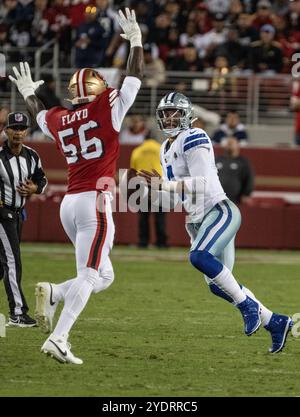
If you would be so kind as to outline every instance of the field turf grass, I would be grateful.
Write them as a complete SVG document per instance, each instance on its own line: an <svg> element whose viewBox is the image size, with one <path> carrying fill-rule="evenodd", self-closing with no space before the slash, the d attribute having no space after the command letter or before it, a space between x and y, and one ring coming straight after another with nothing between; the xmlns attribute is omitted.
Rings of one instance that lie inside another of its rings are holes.
<svg viewBox="0 0 300 417"><path fill-rule="evenodd" d="M84 361L83 366L62 365L40 353L40 348L45 338L38 328L29 329L7 328L7 338L0 338L0 396L300 396L300 338L289 336L285 350L276 356L266 353L270 344L269 334L263 329L249 338L244 335L242 320L238 311L226 302L210 294L202 277L187 261L188 253L186 249L152 250L140 250L133 248L117 247L113 249L112 258L116 276L114 283L107 291L93 296L71 332L72 351ZM254 291L257 296L274 310L291 315L300 311L300 253L294 252L245 251L238 251L235 273L239 280ZM23 244L22 249L24 277L23 286L33 315L34 309L34 286L37 281L60 282L75 275L73 248L68 245L43 245ZM0 312L7 314L6 295L0 282Z"/></svg>

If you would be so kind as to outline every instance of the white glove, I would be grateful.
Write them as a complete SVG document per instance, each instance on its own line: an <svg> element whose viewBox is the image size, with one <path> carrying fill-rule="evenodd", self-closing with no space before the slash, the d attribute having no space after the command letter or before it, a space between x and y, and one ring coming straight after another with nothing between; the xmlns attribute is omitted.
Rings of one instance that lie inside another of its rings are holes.
<svg viewBox="0 0 300 417"><path fill-rule="evenodd" d="M142 38L141 31L137 22L136 21L135 11L133 10L130 11L129 8L125 8L126 14L126 18L121 10L119 10L119 16L117 16L118 21L124 33L120 35L123 38L130 41L130 46L133 47L142 47Z"/></svg>
<svg viewBox="0 0 300 417"><path fill-rule="evenodd" d="M25 63L21 62L20 65L20 73L16 67L13 67L13 71L16 77L16 78L9 76L9 78L17 87L19 91L23 96L25 101L29 96L34 95L35 90L41 85L45 82L41 80L34 82L32 79L29 65L26 61Z"/></svg>

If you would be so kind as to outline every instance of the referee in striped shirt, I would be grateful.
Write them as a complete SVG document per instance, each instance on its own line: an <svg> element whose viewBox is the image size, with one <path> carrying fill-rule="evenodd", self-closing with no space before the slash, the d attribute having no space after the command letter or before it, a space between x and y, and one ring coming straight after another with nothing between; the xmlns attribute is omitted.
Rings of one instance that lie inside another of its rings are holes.
<svg viewBox="0 0 300 417"><path fill-rule="evenodd" d="M47 184L47 180L42 168L40 159L37 153L32 149L22 144L30 124L26 114L19 112L9 113L5 131L7 139L0 148L0 189L1 193L0 208L0 258L3 270L3 278L9 304L10 314L7 325L21 327L32 327L36 326L36 321L27 314L29 309L21 287L22 265L21 266L20 243L22 220L22 211L27 198L34 193L39 194L43 192Z"/></svg>

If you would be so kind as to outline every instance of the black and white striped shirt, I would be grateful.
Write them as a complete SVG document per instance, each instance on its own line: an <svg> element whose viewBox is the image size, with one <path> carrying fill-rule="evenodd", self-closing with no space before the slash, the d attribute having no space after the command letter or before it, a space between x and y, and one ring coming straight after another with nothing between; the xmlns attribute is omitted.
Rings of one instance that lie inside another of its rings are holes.
<svg viewBox="0 0 300 417"><path fill-rule="evenodd" d="M43 170L42 167L39 155L32 148L22 145L22 149L19 155L17 156L12 153L6 140L0 148L0 184L1 198L0 205L4 205L14 209L22 208L25 204L26 198L21 196L16 189L16 186L20 185L20 183L24 183L27 179L31 179L38 187L37 192L39 194L43 192L47 184L47 179Z"/></svg>

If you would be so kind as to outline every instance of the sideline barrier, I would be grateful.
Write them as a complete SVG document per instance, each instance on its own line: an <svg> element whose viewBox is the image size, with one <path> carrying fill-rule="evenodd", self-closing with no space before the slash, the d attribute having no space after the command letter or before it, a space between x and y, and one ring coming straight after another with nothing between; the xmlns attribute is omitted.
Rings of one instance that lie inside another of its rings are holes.
<svg viewBox="0 0 300 417"><path fill-rule="evenodd" d="M290 204L282 198L276 198L272 197L255 197L250 205L241 205L242 219L242 225L237 237L236 243L238 247L284 249L300 249L300 204ZM256 190L267 191L292 191L296 197L300 191L300 150L296 149L244 148L241 153L251 159L256 175ZM57 190L47 197L35 197L27 203L28 221L24 223L23 234L23 241L46 242L69 242L59 220L59 206L63 194L57 185ZM34 143L28 143L40 154L44 168L51 184L66 184L66 164L63 158L57 151L56 146L51 143ZM138 244L138 216L133 213L115 213L116 235L115 244ZM168 213L167 218L167 231L170 246L189 246L189 239L184 226L185 213ZM131 151L134 147L122 145L118 168L128 168ZM153 237L153 219L151 219L151 233ZM216 154L222 152L221 148L216 148Z"/></svg>
<svg viewBox="0 0 300 417"><path fill-rule="evenodd" d="M238 233L236 243L237 247L250 248L293 249L300 249L300 205L293 206L284 204L275 206L264 204L260 205L243 205L240 207L242 215L242 225ZM45 242L67 242L69 241L60 222L59 215L60 199L50 198L45 201L37 200L28 202L27 207L28 219L24 224L22 241ZM136 213L114 213L114 219L116 227L115 244L134 245L138 244L138 217ZM184 228L185 213L172 213L167 213L167 234L169 238L168 242L170 246L189 246L189 238ZM151 215L151 236L154 237L154 219Z"/></svg>

